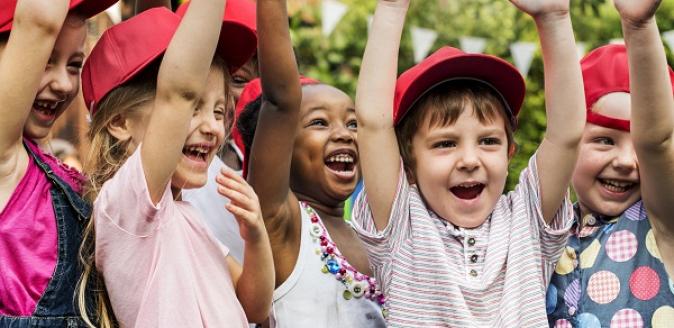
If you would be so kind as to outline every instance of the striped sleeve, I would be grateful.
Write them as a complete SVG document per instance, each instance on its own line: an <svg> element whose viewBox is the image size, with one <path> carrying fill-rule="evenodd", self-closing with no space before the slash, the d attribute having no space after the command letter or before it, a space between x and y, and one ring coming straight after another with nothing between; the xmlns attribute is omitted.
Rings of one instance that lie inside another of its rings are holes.
<svg viewBox="0 0 674 328"><path fill-rule="evenodd" d="M525 200L528 215L534 235L540 243L540 247L542 258L542 267L545 281L547 285L563 249L567 242L569 231L573 223L573 204L570 199L570 193L568 187L565 196L553 219L549 224L545 222L542 211L542 205L540 187L540 183L536 161L536 154L530 160L527 168L521 173L519 183L515 190L524 202Z"/></svg>
<svg viewBox="0 0 674 328"><path fill-rule="evenodd" d="M399 173L397 191L392 206L388 224L384 229L380 231L375 227L374 220L371 209L368 202L368 194L367 185L364 186L353 207L352 222L355 231L359 237L365 244L367 248L371 266L377 268L389 263L396 253L402 243L408 239L410 235L410 187L401 162L401 169Z"/></svg>

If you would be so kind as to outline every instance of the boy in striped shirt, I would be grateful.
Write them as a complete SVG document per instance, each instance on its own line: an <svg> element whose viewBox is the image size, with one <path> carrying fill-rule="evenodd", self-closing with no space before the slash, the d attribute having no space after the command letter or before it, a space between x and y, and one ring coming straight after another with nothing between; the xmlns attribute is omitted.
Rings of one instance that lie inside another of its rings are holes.
<svg viewBox="0 0 674 328"><path fill-rule="evenodd" d="M508 162L516 150L512 135L525 92L524 79L511 64L494 56L464 53L458 49L443 47L419 64L402 74L395 84L398 48L409 0L379 0L359 79L356 104L359 127L359 148L365 188L354 207L354 227L367 246L371 264L387 298L390 327L546 327L545 292L552 271L566 240L573 213L568 196L568 186L576 160L585 118L583 87L569 14L569 0L510 0L514 5L534 18L540 36L545 67L546 105L548 124L545 138L521 175L518 186L510 193L502 195L508 171Z"/></svg>

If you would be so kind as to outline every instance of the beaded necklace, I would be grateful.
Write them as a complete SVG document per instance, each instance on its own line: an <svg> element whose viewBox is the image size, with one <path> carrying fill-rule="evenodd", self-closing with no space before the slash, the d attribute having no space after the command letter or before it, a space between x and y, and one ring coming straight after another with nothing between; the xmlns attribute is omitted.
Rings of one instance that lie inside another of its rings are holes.
<svg viewBox="0 0 674 328"><path fill-rule="evenodd" d="M364 297L369 300L377 303L382 309L382 315L386 318L387 312L385 305L385 297L377 286L376 279L365 274L360 273L350 264L337 248L335 243L330 239L324 226L315 210L303 202L301 202L302 207L309 214L311 222L310 233L314 243L319 243L320 247L316 248L315 252L321 259L324 264L321 269L321 272L334 275L335 279L342 283L346 287L342 295L345 300L357 299Z"/></svg>

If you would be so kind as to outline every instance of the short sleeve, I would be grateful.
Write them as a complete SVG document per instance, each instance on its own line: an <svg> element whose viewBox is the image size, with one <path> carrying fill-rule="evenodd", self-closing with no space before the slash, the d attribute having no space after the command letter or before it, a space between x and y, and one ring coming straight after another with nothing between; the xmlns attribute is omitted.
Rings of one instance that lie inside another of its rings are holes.
<svg viewBox="0 0 674 328"><path fill-rule="evenodd" d="M514 192L525 204L530 223L540 244L545 276L547 282L561 254L561 252L567 243L569 231L573 223L574 218L573 205L570 198L570 192L568 188L562 202L553 219L549 224L545 222L542 211L542 202L540 188L540 183L536 161L536 154L529 161L527 168L521 172L519 183Z"/></svg>
<svg viewBox="0 0 674 328"><path fill-rule="evenodd" d="M142 165L140 145L120 168L113 177L104 184L94 203L94 219L99 220L106 219L114 226L128 234L141 237L151 235L158 225L161 217L168 218L167 211L171 210L173 199L170 184L167 185L162 197L158 204L154 205L151 199Z"/></svg>
<svg viewBox="0 0 674 328"><path fill-rule="evenodd" d="M352 216L352 223L357 234L366 245L372 267L379 267L388 262L393 258L404 241L408 240L411 234L410 227L410 187L405 174L404 168L401 161L401 169L399 173L396 196L392 204L388 225L381 231L376 228L372 212L368 202L368 192L366 184L354 204Z"/></svg>

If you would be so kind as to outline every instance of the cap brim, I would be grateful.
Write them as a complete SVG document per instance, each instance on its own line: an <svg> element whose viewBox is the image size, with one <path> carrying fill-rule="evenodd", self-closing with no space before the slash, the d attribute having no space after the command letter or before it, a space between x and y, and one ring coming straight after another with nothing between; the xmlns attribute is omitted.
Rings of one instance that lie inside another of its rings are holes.
<svg viewBox="0 0 674 328"><path fill-rule="evenodd" d="M217 52L225 61L231 74L240 68L253 57L257 48L257 36L255 32L244 24L233 22L223 22Z"/></svg>
<svg viewBox="0 0 674 328"><path fill-rule="evenodd" d="M399 104L399 114L395 119L396 125L405 116L412 106L436 86L448 81L461 79L478 80L491 86L495 91L501 95L510 112L515 120L523 102L526 90L525 83L520 73L508 62L496 57L479 54L464 54L464 55L444 59L426 67L424 71L417 76L403 94Z"/></svg>
<svg viewBox="0 0 674 328"><path fill-rule="evenodd" d="M102 12L111 6L119 0L71 0L69 8L69 13L73 12L83 16L86 19L90 18ZM12 25L13 19L0 26L0 33L8 32L11 31L13 24Z"/></svg>

